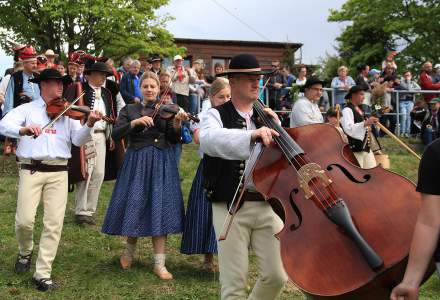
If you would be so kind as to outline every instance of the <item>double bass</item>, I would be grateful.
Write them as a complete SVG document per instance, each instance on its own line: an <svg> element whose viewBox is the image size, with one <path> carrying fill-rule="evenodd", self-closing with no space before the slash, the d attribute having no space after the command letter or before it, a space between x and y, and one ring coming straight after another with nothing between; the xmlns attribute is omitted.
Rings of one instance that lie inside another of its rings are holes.
<svg viewBox="0 0 440 300"><path fill-rule="evenodd" d="M253 181L257 190L264 196L284 222L284 228L276 236L280 240L281 256L284 267L291 281L297 286L311 299L342 299L377 300L388 299L392 288L402 280L406 265L414 228L422 197L415 190L414 184L404 177L380 167L369 169L362 169L358 167L348 145L344 143L337 129L327 124L306 125L302 127L285 129L280 126L263 111L264 105L256 100L254 107L263 125L276 130L280 135L274 137L274 143L263 148L253 170ZM432 267L426 276L432 275Z"/></svg>

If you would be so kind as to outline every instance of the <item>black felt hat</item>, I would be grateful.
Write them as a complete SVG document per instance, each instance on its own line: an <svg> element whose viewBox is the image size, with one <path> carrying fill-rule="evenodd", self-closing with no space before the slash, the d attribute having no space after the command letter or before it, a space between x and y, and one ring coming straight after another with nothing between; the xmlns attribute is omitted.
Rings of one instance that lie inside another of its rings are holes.
<svg viewBox="0 0 440 300"><path fill-rule="evenodd" d="M358 92L361 91L365 91L368 89L363 85L355 85L354 87L353 85L345 96L344 98L347 99L351 99L351 98L353 94Z"/></svg>
<svg viewBox="0 0 440 300"><path fill-rule="evenodd" d="M62 76L60 72L54 69L49 68L43 70L38 77L36 77L29 79L29 82L38 83L38 84L43 81L54 80L58 80L68 84L72 82L72 79L68 76Z"/></svg>
<svg viewBox="0 0 440 300"><path fill-rule="evenodd" d="M305 89L310 87L316 84L319 84L324 85L324 81L314 76L310 76L312 77L307 78L305 84L301 86L300 87L301 92L304 92Z"/></svg>
<svg viewBox="0 0 440 300"><path fill-rule="evenodd" d="M262 75L272 74L275 70L267 70L269 71L262 70L257 59L254 55L248 54L241 54L234 56L231 60L229 64L229 68L222 73L216 75L219 76L223 76L227 75L228 76L236 74Z"/></svg>
<svg viewBox="0 0 440 300"><path fill-rule="evenodd" d="M107 75L105 76L112 76L113 74L109 68L108 65L102 62L96 62L92 64L91 63L90 67L87 67L87 64L83 74L88 75L92 72L101 72L105 74Z"/></svg>
<svg viewBox="0 0 440 300"><path fill-rule="evenodd" d="M163 59L164 58L162 58L158 55L156 54L154 54L148 59L149 63L153 63L155 61L161 61L162 63Z"/></svg>

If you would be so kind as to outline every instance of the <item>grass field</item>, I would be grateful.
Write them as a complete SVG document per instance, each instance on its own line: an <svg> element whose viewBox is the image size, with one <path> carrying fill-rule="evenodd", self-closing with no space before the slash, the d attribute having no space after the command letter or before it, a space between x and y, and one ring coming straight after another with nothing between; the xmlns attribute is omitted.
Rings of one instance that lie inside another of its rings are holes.
<svg viewBox="0 0 440 300"><path fill-rule="evenodd" d="M8 168L12 173L2 173L0 164L0 299L150 299L219 299L218 274L204 273L198 269L201 262L201 256L187 256L179 253L180 243L180 235L169 236L167 266L176 278L170 282L162 282L152 274L152 248L150 239L141 239L139 245L134 266L129 271L122 271L118 266L118 259L123 247L123 239L100 233L100 228L112 190L113 182L106 182L102 188L97 216L98 226L80 227L74 223L74 208L73 195L70 194L64 225L63 233L53 271L53 277L61 285L61 289L48 293L38 292L31 281L31 274L18 275L13 272L13 266L17 253L17 245L14 233L14 222L17 182L15 162L9 158L6 163ZM387 139L382 142L391 158L393 170L414 180L416 179L418 162ZM185 145L180 170L184 195L186 200L198 162L195 145ZM440 299L440 283L436 274L422 288L422 299L431 300ZM280 299L304 299L303 295L291 284L287 284ZM36 222L34 239L37 250L42 224L40 208ZM257 276L256 260L251 257L249 286L253 286ZM35 254L31 271L34 271Z"/></svg>

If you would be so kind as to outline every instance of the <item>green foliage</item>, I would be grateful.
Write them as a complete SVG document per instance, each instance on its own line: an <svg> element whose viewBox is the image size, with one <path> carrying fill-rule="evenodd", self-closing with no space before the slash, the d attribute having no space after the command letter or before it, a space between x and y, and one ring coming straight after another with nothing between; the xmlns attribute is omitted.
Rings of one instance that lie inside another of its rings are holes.
<svg viewBox="0 0 440 300"><path fill-rule="evenodd" d="M331 10L328 20L332 22L341 22L348 25L337 39L339 54L347 62L349 66L354 67L361 63L366 63L374 67L379 67L388 50L396 50L400 53L396 58L398 65L414 67L418 69L420 64L426 60L438 61L440 53L440 29L439 25L440 7L438 0L408 0L394 1L371 0L367 1L361 0L348 0L340 10Z"/></svg>
<svg viewBox="0 0 440 300"><path fill-rule="evenodd" d="M340 57L336 55L331 55L327 53L325 57L320 59L318 65L322 66L316 71L316 75L322 80L326 82L330 83L333 78L333 77L337 76L337 70L340 66L345 65L345 61Z"/></svg>
<svg viewBox="0 0 440 300"><path fill-rule="evenodd" d="M108 0L41 0L37 1L16 0L12 1L0 1L0 27L5 30L1 34L5 43L5 37L14 41L34 44L40 52L50 48L62 53L66 46L69 53L77 49L86 50L96 54L103 50L105 56L119 58L123 55L159 53L167 56L184 51L175 46L172 35L164 27L165 23L172 18L168 16L159 17L155 14L156 10L167 4L169 0ZM5 44L3 44L3 48L9 50Z"/></svg>

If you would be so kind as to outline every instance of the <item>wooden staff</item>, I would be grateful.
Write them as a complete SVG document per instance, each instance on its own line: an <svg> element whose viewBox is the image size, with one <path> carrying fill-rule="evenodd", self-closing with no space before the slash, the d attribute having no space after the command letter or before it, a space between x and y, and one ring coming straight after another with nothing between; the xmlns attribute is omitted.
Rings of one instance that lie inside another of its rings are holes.
<svg viewBox="0 0 440 300"><path fill-rule="evenodd" d="M418 159L420 160L421 158L417 153L413 151L410 147L401 140L390 131L382 124L379 122L376 123L376 124L379 128L393 139L407 150L414 156Z"/></svg>

